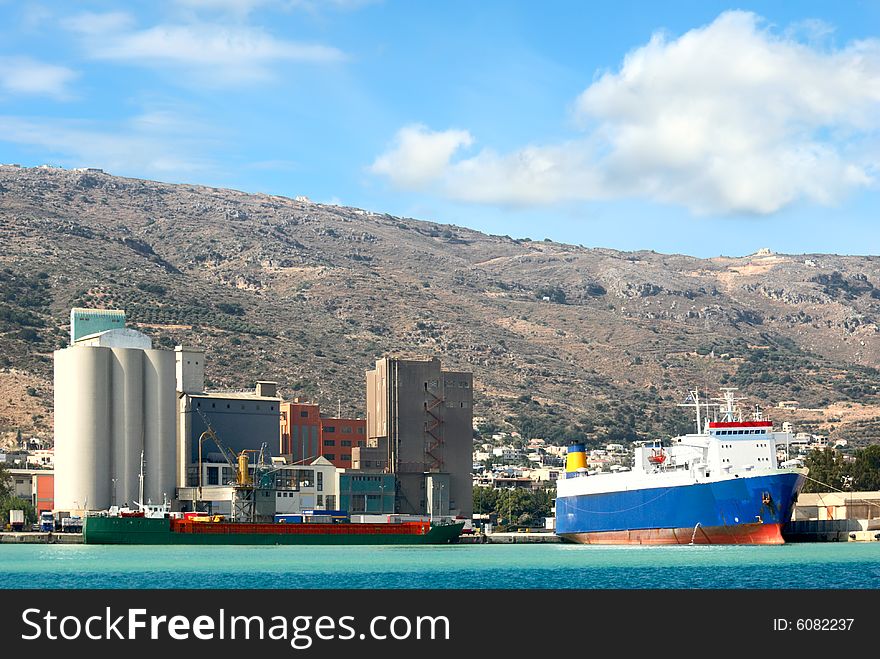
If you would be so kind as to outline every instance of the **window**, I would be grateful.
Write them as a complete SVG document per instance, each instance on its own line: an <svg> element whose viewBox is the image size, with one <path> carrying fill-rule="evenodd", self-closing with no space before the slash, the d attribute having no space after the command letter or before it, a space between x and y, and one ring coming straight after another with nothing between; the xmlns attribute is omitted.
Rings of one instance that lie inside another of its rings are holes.
<svg viewBox="0 0 880 659"><path fill-rule="evenodd" d="M365 447L365 441L363 440L358 440L357 445L359 447Z"/></svg>
<svg viewBox="0 0 880 659"><path fill-rule="evenodd" d="M335 446L335 440L331 440L333 439L329 440L323 440L324 446Z"/></svg>
<svg viewBox="0 0 880 659"><path fill-rule="evenodd" d="M363 426L359 426L357 429L357 433L359 434L363 434L365 433L365 429Z"/></svg>
<svg viewBox="0 0 880 659"><path fill-rule="evenodd" d="M324 499L323 495L317 495L317 506L319 507L323 507L324 503Z"/></svg>
<svg viewBox="0 0 880 659"><path fill-rule="evenodd" d="M344 447L348 446L348 447L352 446L352 444L351 440L341 440L340 444Z"/></svg>
<svg viewBox="0 0 880 659"><path fill-rule="evenodd" d="M336 457L335 454L331 453L325 453L324 456L327 460L331 460L329 461L335 460Z"/></svg>
<svg viewBox="0 0 880 659"><path fill-rule="evenodd" d="M324 428L324 432L331 433L335 433L335 426L325 426Z"/></svg>
<svg viewBox="0 0 880 659"><path fill-rule="evenodd" d="M351 460L351 456L348 454L342 454L340 459L343 461L349 461Z"/></svg>
<svg viewBox="0 0 880 659"><path fill-rule="evenodd" d="M331 510L335 510L336 504L336 499L335 495L327 495L325 498L326 507Z"/></svg>
<svg viewBox="0 0 880 659"><path fill-rule="evenodd" d="M208 485L219 485L219 471L218 467L208 467L207 469Z"/></svg>
<svg viewBox="0 0 880 659"><path fill-rule="evenodd" d="M342 427L342 433L350 434L352 432L352 428L350 427Z"/></svg>
<svg viewBox="0 0 880 659"><path fill-rule="evenodd" d="M317 491L320 491L319 492L323 491L323 472L319 471L317 473Z"/></svg>
<svg viewBox="0 0 880 659"><path fill-rule="evenodd" d="M301 411L300 413L300 417L304 418L308 417L308 412L306 411Z"/></svg>

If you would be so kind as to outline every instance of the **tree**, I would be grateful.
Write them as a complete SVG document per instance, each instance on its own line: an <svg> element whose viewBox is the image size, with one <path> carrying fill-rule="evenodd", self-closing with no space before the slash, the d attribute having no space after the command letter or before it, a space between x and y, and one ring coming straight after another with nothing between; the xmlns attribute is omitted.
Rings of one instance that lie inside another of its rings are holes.
<svg viewBox="0 0 880 659"><path fill-rule="evenodd" d="M552 492L546 489L532 490L517 488L498 490L490 488L477 487L473 489L474 505L474 511L477 513L497 515L499 527L508 528L516 526L535 526L542 525L543 518L550 515L553 497Z"/></svg>
<svg viewBox="0 0 880 659"><path fill-rule="evenodd" d="M880 490L880 445L872 445L862 449L858 449L855 454L855 462L851 464L850 474L853 480L852 485L853 489L863 491L867 491Z"/></svg>
<svg viewBox="0 0 880 659"><path fill-rule="evenodd" d="M4 462L0 462L0 500L12 497L14 493L14 486L12 478L9 473L7 464Z"/></svg>
<svg viewBox="0 0 880 659"><path fill-rule="evenodd" d="M805 464L809 469L809 478L804 487L804 492L826 492L831 487L840 489L843 477L848 475L849 467L838 452L830 448L823 450L815 449L808 454L805 460Z"/></svg>
<svg viewBox="0 0 880 659"><path fill-rule="evenodd" d="M36 512L32 504L27 500L12 496L0 497L0 522L0 526L5 526L9 521L9 510L24 510L25 524L32 524L37 521Z"/></svg>

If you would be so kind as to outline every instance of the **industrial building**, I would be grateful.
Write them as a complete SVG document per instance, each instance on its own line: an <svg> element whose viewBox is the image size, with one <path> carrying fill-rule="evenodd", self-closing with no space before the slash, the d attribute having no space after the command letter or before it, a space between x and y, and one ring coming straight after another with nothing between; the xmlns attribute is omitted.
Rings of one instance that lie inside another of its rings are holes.
<svg viewBox="0 0 880 659"><path fill-rule="evenodd" d="M84 337L97 334L109 330L125 328L125 312L121 310L91 309L75 307L70 310L70 345L74 345L78 340Z"/></svg>
<svg viewBox="0 0 880 659"><path fill-rule="evenodd" d="M253 391L233 392L205 392L205 351L178 346L174 351L177 395L177 469L176 484L179 488L196 486L198 482L200 447L203 463L212 462L226 464L215 444L201 440L209 424L228 450L237 454L245 450L263 453L267 458L278 455L281 399L277 396L277 382L258 381Z"/></svg>
<svg viewBox="0 0 880 659"><path fill-rule="evenodd" d="M363 469L369 468L366 463L382 465L381 469L394 474L397 478L396 513L438 516L458 515L470 517L472 513L472 373L443 370L439 359L403 359L386 357L376 361L376 368L366 373L367 395L367 447L355 451L352 462Z"/></svg>
<svg viewBox="0 0 880 659"><path fill-rule="evenodd" d="M348 511L352 514L389 514L395 512L395 502L396 478L394 474L386 473L375 473L355 471L339 471L338 476L338 488L340 508Z"/></svg>
<svg viewBox="0 0 880 659"><path fill-rule="evenodd" d="M55 507L54 502L54 471L45 469L13 468L9 470L9 475L12 481L14 496L30 502L38 514L45 511L53 511Z"/></svg>
<svg viewBox="0 0 880 659"><path fill-rule="evenodd" d="M365 419L358 419L335 417L330 418L322 416L318 404L303 402L296 398L291 402L281 402L281 417L280 446L281 454L287 456L290 462L297 464L310 461L320 455L339 468L352 468L352 449L366 446Z"/></svg>
<svg viewBox="0 0 880 659"><path fill-rule="evenodd" d="M175 403L174 352L152 349L149 336L121 327L87 334L78 329L81 324L95 321L95 325L115 322L119 314L87 316L84 310L74 310L72 333L74 345L54 352L55 458L55 508L63 510L105 509L112 505L130 504L140 499L141 487L146 501L161 502L165 497L173 498L175 486Z"/></svg>
<svg viewBox="0 0 880 659"><path fill-rule="evenodd" d="M321 456L306 465L290 465L276 458L271 468L265 471L271 481L262 483L266 487L257 490L258 516L271 522L275 514L299 513L304 510L323 509L336 509L339 499L339 472L331 463ZM179 488L178 495L181 511L201 510L214 514L232 515L235 475L230 466L225 463L207 463L203 465L202 485ZM256 475L256 465L251 464L250 469L252 477Z"/></svg>

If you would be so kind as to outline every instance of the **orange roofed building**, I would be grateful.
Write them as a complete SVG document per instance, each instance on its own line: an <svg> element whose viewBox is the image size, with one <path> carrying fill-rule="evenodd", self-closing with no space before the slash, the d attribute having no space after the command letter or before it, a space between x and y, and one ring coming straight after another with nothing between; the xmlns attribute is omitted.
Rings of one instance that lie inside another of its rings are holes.
<svg viewBox="0 0 880 659"><path fill-rule="evenodd" d="M293 401L281 403L280 410L281 414L280 453L291 456L292 463L309 463L321 455L339 468L352 468L351 456L353 447L366 447L366 419L336 418L326 418L321 416L318 403L301 402L298 398Z"/></svg>

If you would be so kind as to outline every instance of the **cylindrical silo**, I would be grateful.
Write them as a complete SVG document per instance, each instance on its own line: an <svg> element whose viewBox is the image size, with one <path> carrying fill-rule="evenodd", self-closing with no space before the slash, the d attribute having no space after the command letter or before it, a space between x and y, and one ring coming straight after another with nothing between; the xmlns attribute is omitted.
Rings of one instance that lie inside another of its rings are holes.
<svg viewBox="0 0 880 659"><path fill-rule="evenodd" d="M111 480L111 503L120 506L127 505L132 506L138 495L138 481L141 453L144 449L144 363L143 350L128 348L113 348L111 364L112 381L111 416L112 447Z"/></svg>
<svg viewBox="0 0 880 659"><path fill-rule="evenodd" d="M164 495L173 500L176 483L176 389L175 356L173 352L152 349L143 351L144 357L144 439L145 463L145 498L155 504L162 503Z"/></svg>
<svg viewBox="0 0 880 659"><path fill-rule="evenodd" d="M55 498L55 509L65 511L106 509L110 503L110 370L111 352L109 348L76 346L54 352Z"/></svg>

